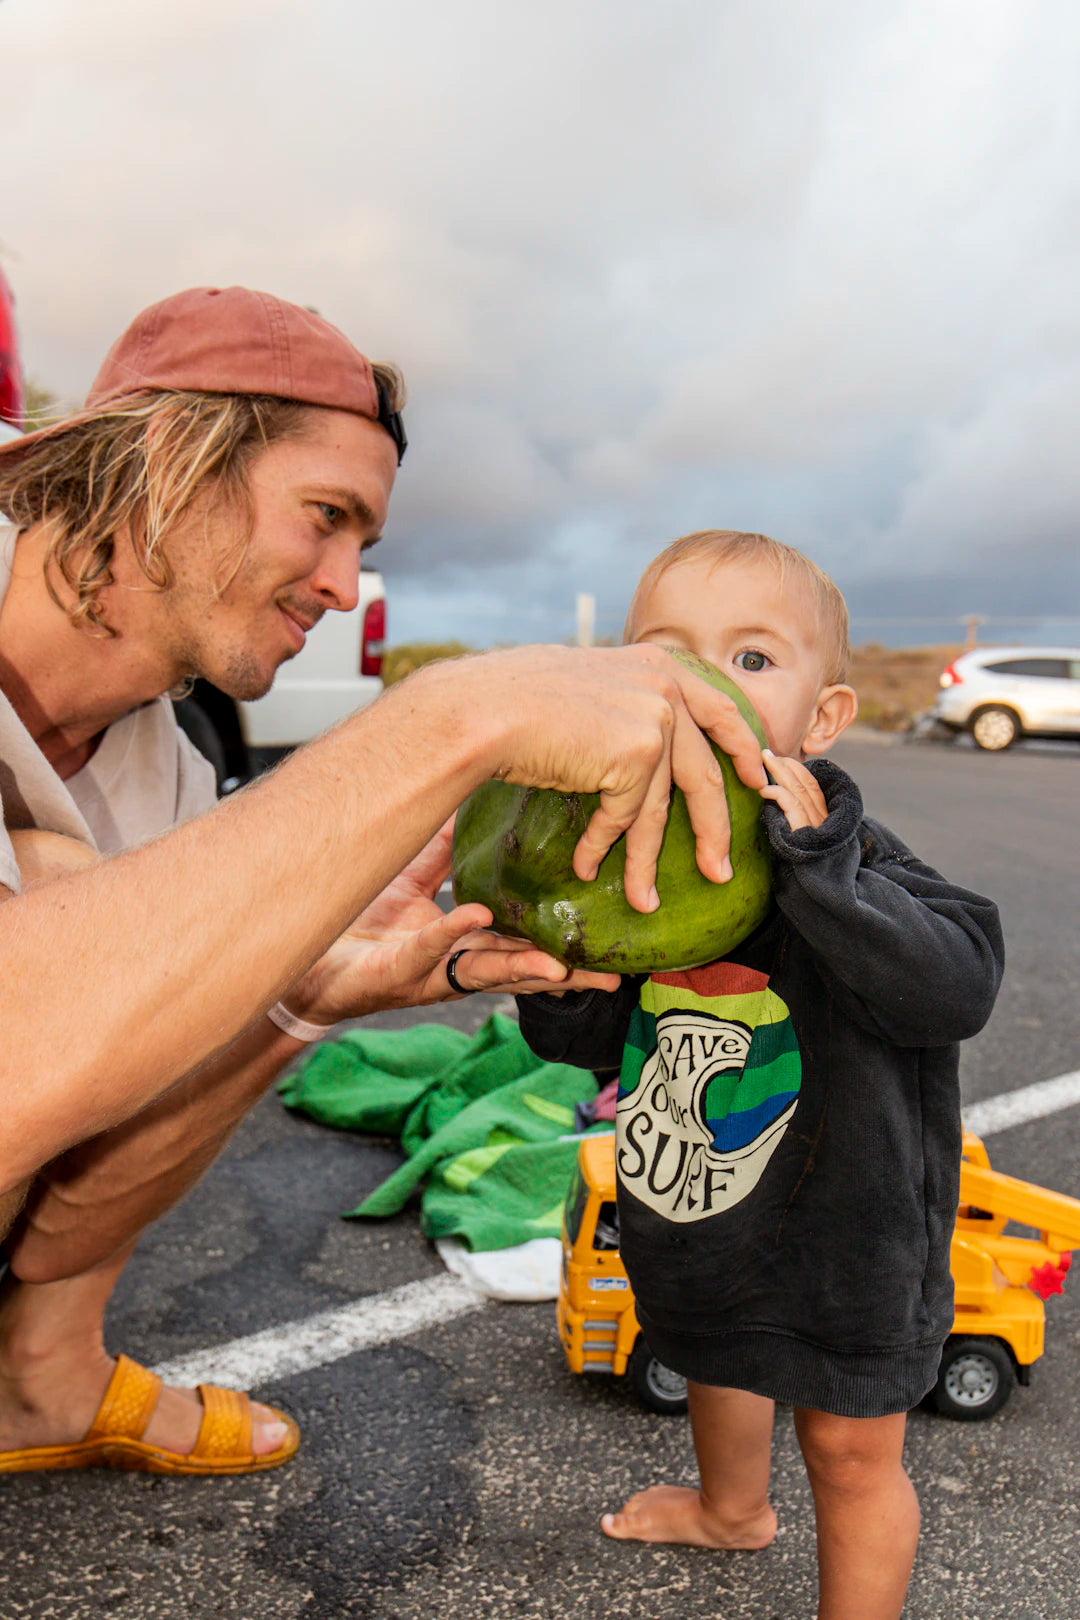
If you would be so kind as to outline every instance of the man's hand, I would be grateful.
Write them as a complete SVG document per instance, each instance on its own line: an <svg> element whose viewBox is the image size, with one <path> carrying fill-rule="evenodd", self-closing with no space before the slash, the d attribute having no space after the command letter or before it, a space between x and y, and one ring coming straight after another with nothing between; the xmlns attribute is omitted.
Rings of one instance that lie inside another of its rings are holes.
<svg viewBox="0 0 1080 1620"><path fill-rule="evenodd" d="M571 971L524 940L506 939L486 931L493 918L488 908L474 903L443 913L433 898L450 870L452 823L448 823L402 873L379 895L283 999L288 1009L306 1020L327 1025L377 1011L458 999L446 977L446 958L456 950L467 949L469 955L458 964L459 981L469 989L523 993L556 989L617 988L619 975Z"/></svg>
<svg viewBox="0 0 1080 1620"><path fill-rule="evenodd" d="M565 792L600 792L601 802L577 847L573 868L580 878L592 880L604 855L620 836L626 835L625 893L630 904L643 913L656 910L655 867L667 818L672 781L683 790L697 839L697 862L703 874L717 883L730 879L728 812L721 773L703 731L730 756L741 780L756 789L766 785L760 745L734 702L649 643L614 649L519 648L431 667L430 681L452 682L460 712L472 716L486 706L504 725L495 746L497 775L524 785L555 788Z"/></svg>
<svg viewBox="0 0 1080 1620"><path fill-rule="evenodd" d="M785 815L791 829L821 826L827 818L828 810L824 796L817 781L802 763L792 758L778 757L766 748L763 755L767 769L773 780L770 785L761 790L761 797L777 804Z"/></svg>

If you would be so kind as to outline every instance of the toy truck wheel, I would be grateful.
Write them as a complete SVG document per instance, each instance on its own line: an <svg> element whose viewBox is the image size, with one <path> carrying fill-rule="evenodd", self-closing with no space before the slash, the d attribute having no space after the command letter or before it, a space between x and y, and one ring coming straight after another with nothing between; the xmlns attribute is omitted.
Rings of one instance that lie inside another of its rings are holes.
<svg viewBox="0 0 1080 1620"><path fill-rule="evenodd" d="M639 1336L629 1360L627 1372L636 1393L643 1404L661 1415L681 1415L687 1411L686 1380L665 1366L653 1355L644 1338Z"/></svg>
<svg viewBox="0 0 1080 1620"><path fill-rule="evenodd" d="M1011 1395L1016 1379L1015 1367L1008 1351L999 1341L989 1338L955 1337L948 1340L942 1355L937 1385L931 1395L932 1404L939 1413L963 1421L975 1421L988 1418L1002 1408Z"/></svg>

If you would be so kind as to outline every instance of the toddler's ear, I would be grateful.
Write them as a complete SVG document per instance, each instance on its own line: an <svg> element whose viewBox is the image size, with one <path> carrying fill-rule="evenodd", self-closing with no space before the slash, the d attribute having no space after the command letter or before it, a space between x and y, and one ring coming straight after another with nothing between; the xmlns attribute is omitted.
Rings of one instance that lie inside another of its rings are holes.
<svg viewBox="0 0 1080 1620"><path fill-rule="evenodd" d="M818 698L815 714L802 745L803 754L813 756L825 753L848 726L855 720L858 710L857 695L849 685L832 685L823 689Z"/></svg>

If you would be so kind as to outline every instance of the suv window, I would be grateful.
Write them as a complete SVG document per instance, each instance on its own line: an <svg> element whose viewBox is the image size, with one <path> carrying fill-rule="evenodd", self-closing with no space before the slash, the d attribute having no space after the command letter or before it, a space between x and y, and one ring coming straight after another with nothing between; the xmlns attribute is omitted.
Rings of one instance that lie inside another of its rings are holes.
<svg viewBox="0 0 1080 1620"><path fill-rule="evenodd" d="M984 665L984 670L1005 675L1066 679L1070 677L1070 664L1068 660L1060 658L1021 658L1001 661Z"/></svg>

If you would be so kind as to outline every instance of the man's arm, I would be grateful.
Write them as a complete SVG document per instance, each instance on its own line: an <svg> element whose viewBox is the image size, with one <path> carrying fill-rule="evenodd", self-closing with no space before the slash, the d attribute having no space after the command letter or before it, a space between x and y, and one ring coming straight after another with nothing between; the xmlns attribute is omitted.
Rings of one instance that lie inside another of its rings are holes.
<svg viewBox="0 0 1080 1620"><path fill-rule="evenodd" d="M16 1184L68 1146L124 1120L228 1045L310 967L480 782L493 775L566 791L601 791L601 805L579 849L578 871L590 876L606 847L627 832L627 896L647 910L672 776L686 792L699 838L699 865L713 876L723 873L727 851L726 808L717 766L697 726L702 725L732 755L746 781L760 782L758 745L729 702L651 647L598 652L538 647L431 666L393 689L374 706L286 760L271 776L155 842L32 890L0 907L0 985L5 987L0 1059L4 1128L0 1142L0 1191Z"/></svg>

